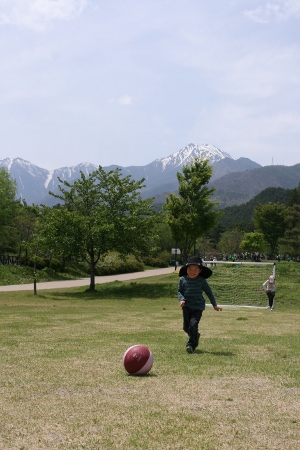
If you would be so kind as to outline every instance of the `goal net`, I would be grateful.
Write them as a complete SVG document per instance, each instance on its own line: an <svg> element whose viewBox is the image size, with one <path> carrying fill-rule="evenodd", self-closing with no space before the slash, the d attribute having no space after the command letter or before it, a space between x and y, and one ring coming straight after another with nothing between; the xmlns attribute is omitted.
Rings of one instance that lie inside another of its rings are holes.
<svg viewBox="0 0 300 450"><path fill-rule="evenodd" d="M261 262L238 261L234 262L222 261L203 261L203 264L210 268L213 273L208 281L218 304L221 305L267 307L268 303L268 299L262 285L272 274L275 278L275 263Z"/></svg>

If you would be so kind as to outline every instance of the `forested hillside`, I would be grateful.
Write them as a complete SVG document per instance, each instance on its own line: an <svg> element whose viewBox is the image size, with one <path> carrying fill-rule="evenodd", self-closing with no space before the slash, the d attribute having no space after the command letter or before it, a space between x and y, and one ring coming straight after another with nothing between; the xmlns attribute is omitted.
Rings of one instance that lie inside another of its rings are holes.
<svg viewBox="0 0 300 450"><path fill-rule="evenodd" d="M291 197L293 190L289 189L284 189L279 187L277 188L268 188L264 190L257 195L252 199L244 204L225 207L222 211L223 213L219 220L221 227L227 230L233 228L237 227L245 231L253 231L254 227L253 220L253 212L255 208L258 204L277 203L287 204L290 197Z"/></svg>
<svg viewBox="0 0 300 450"><path fill-rule="evenodd" d="M247 202L263 191L268 188L274 188L293 189L298 186L300 178L300 164L291 167L283 166L268 166L242 172L232 173L224 176L214 181L209 183L209 187L212 187L216 189L213 200L219 202L220 206L222 209L228 206L239 205Z"/></svg>

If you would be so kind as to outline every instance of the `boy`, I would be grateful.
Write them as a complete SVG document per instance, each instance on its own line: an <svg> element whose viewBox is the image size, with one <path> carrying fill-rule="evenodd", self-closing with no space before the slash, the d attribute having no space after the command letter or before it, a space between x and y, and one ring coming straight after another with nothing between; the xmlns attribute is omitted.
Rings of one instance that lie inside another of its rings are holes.
<svg viewBox="0 0 300 450"><path fill-rule="evenodd" d="M178 295L179 303L183 313L183 330L188 334L189 338L188 342L186 345L186 351L192 354L199 343L200 334L198 331L198 325L205 307L205 300L202 294L203 290L208 297L211 303L216 311L222 311L222 308L218 306L210 287L206 279L211 276L212 272L208 267L203 266L201 258L195 257L189 257L185 266L181 267L179 274Z"/></svg>

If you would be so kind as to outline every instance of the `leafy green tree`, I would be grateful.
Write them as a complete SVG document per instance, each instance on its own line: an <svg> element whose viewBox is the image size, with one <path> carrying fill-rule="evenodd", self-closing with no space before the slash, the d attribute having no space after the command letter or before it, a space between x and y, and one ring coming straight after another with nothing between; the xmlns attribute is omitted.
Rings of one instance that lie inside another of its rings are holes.
<svg viewBox="0 0 300 450"><path fill-rule="evenodd" d="M207 233L206 234L197 239L196 246L198 252L204 260L205 259L207 258L207 254L215 251L215 248L214 243Z"/></svg>
<svg viewBox="0 0 300 450"><path fill-rule="evenodd" d="M216 249L218 242L219 242L222 235L226 229L218 222L215 227L214 227L207 233L207 237L209 238L211 243L213 246L214 250ZM223 215L223 210L222 213Z"/></svg>
<svg viewBox="0 0 300 450"><path fill-rule="evenodd" d="M0 170L0 253L6 251L10 251L14 248L16 243L15 226L15 221L18 211L20 207L20 202L16 200L17 187L15 180L11 180L9 173L3 167Z"/></svg>
<svg viewBox="0 0 300 450"><path fill-rule="evenodd" d="M16 229L16 234L18 238L18 245L19 249L18 251L20 259L23 253L25 254L24 259L26 264L29 257L29 251L32 245L34 239L35 233L36 222L39 209L37 206L28 206L25 201L24 203L19 209L16 219L15 223Z"/></svg>
<svg viewBox="0 0 300 450"><path fill-rule="evenodd" d="M279 240L280 247L283 253L285 253L293 257L300 256L300 204L296 204L294 203L292 207L288 208L286 219L286 223L287 225L284 237Z"/></svg>
<svg viewBox="0 0 300 450"><path fill-rule="evenodd" d="M52 208L42 206L40 210L36 233L36 238L34 244L36 249L37 247L41 253L48 256L50 260L54 256L62 261L63 264L73 256L82 260L81 249L81 238L82 228L80 223L77 219L75 211L69 211L66 206L59 205L58 207Z"/></svg>
<svg viewBox="0 0 300 450"><path fill-rule="evenodd" d="M172 237L170 228L166 222L165 217L163 217L163 214L160 214L161 219L154 224L153 229L153 245L150 253L154 256L166 251L170 253L173 247L174 249L175 243Z"/></svg>
<svg viewBox="0 0 300 450"><path fill-rule="evenodd" d="M300 182L298 186L298 187L290 191L290 193L287 204L290 207L296 204L299 205L300 203Z"/></svg>
<svg viewBox="0 0 300 450"><path fill-rule="evenodd" d="M174 241L181 250L184 259L186 259L191 249L195 245L198 238L206 234L216 223L218 217L221 213L213 209L218 205L210 200L215 189L209 189L207 185L212 175L212 168L209 164L209 160L203 160L197 158L190 164L184 166L181 173L177 173L177 177L179 184L178 195L171 193L166 199L165 209L167 213L166 219L171 230Z"/></svg>
<svg viewBox="0 0 300 450"><path fill-rule="evenodd" d="M71 255L83 259L88 262L90 269L90 290L95 291L95 267L100 257L105 255L109 250L114 250L123 254L143 252L148 250L151 235L153 231L154 214L152 199L141 200L140 191L143 186L143 179L139 181L133 181L130 176L122 177L120 168L106 172L100 167L87 177L81 172L81 177L72 184L64 180L59 179L59 186L60 194L50 193L63 202L63 206L51 209L44 207L39 220L39 230L40 242L52 252L65 258Z"/></svg>
<svg viewBox="0 0 300 450"><path fill-rule="evenodd" d="M279 239L284 237L285 232L286 228L286 222L285 218L287 214L287 208L282 204L272 203L270 202L265 205L260 204L255 208L254 213L254 220L257 231L261 231L264 236L265 240L269 246L270 251L272 255L275 255L278 249L278 243Z"/></svg>
<svg viewBox="0 0 300 450"><path fill-rule="evenodd" d="M267 243L266 242L263 234L258 232L252 232L248 233L245 233L243 239L240 244L240 248L244 251L249 253L262 252L266 251L267 247Z"/></svg>
<svg viewBox="0 0 300 450"><path fill-rule="evenodd" d="M223 233L217 246L218 252L223 253L230 254L239 252L241 242L243 238L244 234L243 232L238 229L231 229L233 230L228 230Z"/></svg>

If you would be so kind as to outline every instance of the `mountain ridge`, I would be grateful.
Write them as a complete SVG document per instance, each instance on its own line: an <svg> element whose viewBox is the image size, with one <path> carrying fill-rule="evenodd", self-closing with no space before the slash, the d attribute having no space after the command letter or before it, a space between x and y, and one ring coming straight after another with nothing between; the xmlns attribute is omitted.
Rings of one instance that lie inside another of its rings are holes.
<svg viewBox="0 0 300 450"><path fill-rule="evenodd" d="M36 204L43 203L49 206L54 204L58 201L49 195L49 191L56 193L58 192L58 177L71 183L80 177L81 170L87 176L100 167L93 164L85 162L74 166L67 166L52 170L43 169L33 164L18 157L13 159L9 158L0 161L0 167L5 167L17 184L18 190L18 195L21 199L25 199L28 204L34 203ZM178 151L168 156L161 159L157 159L146 165L142 166L133 166L125 167L114 165L102 168L106 171L112 170L118 167L121 169L123 177L129 175L136 180L144 178L146 187L143 190L143 197L147 196L147 190L155 188L160 192L159 185L167 183L173 183L175 188L176 174L179 168L200 156L209 159L212 165L225 158L232 159L229 154L212 145L205 144L199 145L191 143Z"/></svg>
<svg viewBox="0 0 300 450"><path fill-rule="evenodd" d="M300 163L293 166L272 165L241 172L234 172L225 175L215 180L209 182L209 186L216 189L213 199L221 204L223 208L227 206L239 205L247 202L267 188L271 187L275 188L294 189L299 185L300 179Z"/></svg>
<svg viewBox="0 0 300 450"><path fill-rule="evenodd" d="M292 188L297 187L296 179L299 175L297 168L282 166L265 166L271 169L266 169L257 163L245 157L235 160L227 153L212 145L207 144L199 145L191 143L166 157L155 160L145 166L131 166L125 167L114 165L103 167L105 171L113 170L119 167L123 176L129 175L136 180L145 179L145 187L141 192L142 198L155 197L155 203L164 203L165 196L172 192L177 192L178 188L177 174L184 165L189 163L196 157L208 159L213 168L213 174L208 186L216 189L213 200L219 202L222 207L245 202L257 194L257 188L262 190L268 187L285 187ZM67 166L52 170L43 169L21 158L6 158L0 162L0 167L4 167L9 171L11 178L16 180L19 198L26 200L27 204L44 204L52 207L58 200L49 195L49 190L58 194L58 177L71 183L80 177L81 170L86 176L100 167L86 162L71 166ZM290 184L282 181L283 175L279 173L276 167L284 167L284 177L291 180ZM273 172L273 177L267 176L264 170ZM261 170L261 175L256 175Z"/></svg>

